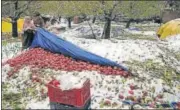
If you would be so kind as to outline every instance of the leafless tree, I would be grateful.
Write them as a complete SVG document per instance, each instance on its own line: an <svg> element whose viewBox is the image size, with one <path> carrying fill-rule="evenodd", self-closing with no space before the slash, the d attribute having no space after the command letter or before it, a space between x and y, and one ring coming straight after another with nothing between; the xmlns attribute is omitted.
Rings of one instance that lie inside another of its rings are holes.
<svg viewBox="0 0 180 110"><path fill-rule="evenodd" d="M103 15L105 19L105 23L103 31L102 38L108 39L109 38L110 38L111 25L111 21L115 19L116 15L114 12L115 8L117 7L120 2L121 1L114 1L113 4L112 8L111 8L107 10L105 6L105 1L100 1L101 5L101 9L103 10Z"/></svg>
<svg viewBox="0 0 180 110"><path fill-rule="evenodd" d="M180 10L180 1L176 0L167 0L166 3L166 7L167 7L173 10Z"/></svg>
<svg viewBox="0 0 180 110"><path fill-rule="evenodd" d="M17 21L23 13L27 10L28 10L29 7L32 1L31 0L23 1L13 0L15 1L2 1L2 16L6 18L7 17L8 17L12 20L2 19L5 20L8 22L12 23L12 36L14 37L18 37L17 22Z"/></svg>

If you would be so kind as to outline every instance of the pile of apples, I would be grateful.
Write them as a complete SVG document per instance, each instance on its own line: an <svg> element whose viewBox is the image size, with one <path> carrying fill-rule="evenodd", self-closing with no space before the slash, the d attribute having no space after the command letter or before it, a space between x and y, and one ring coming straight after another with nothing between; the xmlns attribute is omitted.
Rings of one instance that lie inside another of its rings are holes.
<svg viewBox="0 0 180 110"><path fill-rule="evenodd" d="M120 75L126 77L130 76L129 75L128 72L121 69L122 68L107 66L102 66L95 64L91 64L91 63L79 60L72 59L71 57L68 57L61 54L53 53L49 51L45 50L41 48L32 48L14 58L8 60L3 64L9 64L12 68L13 66L13 70L8 73L8 76L11 76L24 66L30 66L33 70L33 68L37 68L41 69L44 68L48 68L57 70L72 71L81 71L85 70L92 71L97 71L101 73L101 74L112 75Z"/></svg>

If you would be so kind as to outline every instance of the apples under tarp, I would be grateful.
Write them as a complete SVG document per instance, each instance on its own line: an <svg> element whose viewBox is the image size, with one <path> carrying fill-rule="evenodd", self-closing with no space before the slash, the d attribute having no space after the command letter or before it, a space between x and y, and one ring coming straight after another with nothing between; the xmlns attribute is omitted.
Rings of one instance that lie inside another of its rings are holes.
<svg viewBox="0 0 180 110"><path fill-rule="evenodd" d="M120 65L115 62L110 60L94 54L82 49L79 47L73 44L72 43L65 40L49 32L44 29L40 28L38 28L35 34L35 36L30 48L39 47L43 48L50 51L54 53L60 53L66 56L69 56L73 58L74 59L86 61L91 63L96 64L107 66L114 66L119 67L126 71L128 70L128 69Z"/></svg>

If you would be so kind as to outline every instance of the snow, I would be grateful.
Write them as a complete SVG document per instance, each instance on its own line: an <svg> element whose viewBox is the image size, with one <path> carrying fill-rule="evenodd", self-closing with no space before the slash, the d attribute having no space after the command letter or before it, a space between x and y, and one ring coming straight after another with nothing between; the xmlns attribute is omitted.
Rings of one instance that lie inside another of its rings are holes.
<svg viewBox="0 0 180 110"><path fill-rule="evenodd" d="M69 36L61 34L60 38L61 36L66 36L65 39L79 46L84 49L101 56L112 60L117 62L120 63L124 61L127 61L131 59L135 59L141 61L143 61L147 59L156 59L158 60L157 56L163 52L157 47L158 43L159 42L144 40L120 40L115 43L109 40L102 40L102 41L86 39L84 42L84 39L80 38L77 39L77 38L71 36L71 33L70 36Z"/></svg>
<svg viewBox="0 0 180 110"><path fill-rule="evenodd" d="M12 68L8 65L7 65L3 66L3 67L1 71L2 71L2 75L1 73L2 77L2 82L5 82L6 80L8 71L12 70L10 69Z"/></svg>
<svg viewBox="0 0 180 110"><path fill-rule="evenodd" d="M81 88L86 79L90 79L91 85L91 95L92 99L91 100L91 109L107 109L109 108L114 109L118 109L120 108L125 109L129 109L129 106L122 103L123 100L119 98L119 94L123 94L124 97L131 95L127 92L130 90L129 85L131 84L135 85L140 88L133 91L135 96L141 96L143 91L147 91L149 96L155 96L163 91L163 88L168 88L175 94L164 93L163 100L168 101L180 101L180 90L174 86L171 89L165 85L163 80L159 78L150 78L148 74L140 70L136 71L141 75L139 76L146 80L140 82L138 78L129 78L127 79L120 76L116 76L108 75L108 76L100 74L95 71L85 71L79 72L75 71L71 72L63 71L57 71L49 69L46 69L44 75L45 75L45 79L49 79L49 75L53 74L60 82L60 88L63 90L68 90L74 88ZM77 28L67 31L59 35L61 37L67 40L84 49L101 56L110 59L119 63L125 66L128 66L122 63L125 61L129 61L133 60L144 61L148 59L151 59L157 62L163 63L159 57L159 55L165 52L157 46L163 46L167 47L171 50L178 52L180 51L180 35L169 37L164 41L159 41L137 40L117 40L113 39L109 40L100 40L79 38L75 37L80 33L77 32ZM9 82L11 86L7 92L11 91L12 92L17 92L21 91L15 86L21 85L21 89L25 88L24 81L29 81L31 72L29 67L24 67L16 74L18 77L14 79L7 80L7 72L12 68L8 65L4 65L2 68L2 82ZM12 43L2 47L2 58L3 62L10 58L16 56L21 53L20 48L21 43ZM36 98L32 98L26 106L26 109L50 109L49 102L49 98L44 99L40 101ZM116 102L118 106L104 106L106 105L101 106L104 100L108 100L112 102L110 103ZM154 32L149 31L144 33L145 34L154 36ZM147 108L138 105L137 104L137 108ZM152 87L156 88L155 89L155 93L152 92ZM35 89L39 90L41 89L41 85ZM173 82L173 83L178 85L178 82ZM38 97L41 94L38 92ZM32 97L28 96L29 100ZM132 33L134 34L134 30Z"/></svg>
<svg viewBox="0 0 180 110"><path fill-rule="evenodd" d="M21 44L23 43L17 42L19 43L15 42L17 43L12 42L14 43L9 43L5 46L2 46L2 54L3 52L2 57L2 62L5 62L7 59L12 58L15 56L18 56L16 55L23 53L19 50L21 50Z"/></svg>
<svg viewBox="0 0 180 110"><path fill-rule="evenodd" d="M163 84L162 86L163 81L159 79L155 79L151 80L151 84L150 84L147 82L137 82L137 79L126 79L120 76L114 76L108 75L108 76L100 74L99 74L95 71L86 71L78 72L74 71L74 72L61 71L57 71L48 69L47 71L50 71L56 75L54 76L58 79L60 78L62 82L60 84L64 85L64 90L65 89L74 88L75 85L71 85L68 81L72 81L74 82L78 81L78 78L84 78L84 82L83 80L84 83L85 79L90 79L92 85L91 90L91 94L92 100L91 98L92 103L91 104L91 108L96 109L100 109L100 106L103 100L108 100L112 103L115 102L119 105L115 107L109 106L105 106L101 108L111 108L115 109L120 108L128 108L128 106L123 104L122 103L122 99L119 99L119 94L123 94L124 97L126 97L130 95L128 92L130 90L129 85L132 84L136 85L139 87L143 87L140 89L134 90L134 95L137 96L141 96L143 90L149 92L151 95L151 92L150 91L152 86L155 86L155 93L153 93L154 96L160 93L162 90ZM31 108L32 109L36 108L41 109L49 108L49 101L50 100L46 99L42 101L32 100L28 103L27 108ZM173 88L175 95L165 95L164 100L171 100L176 101L180 100L180 97L179 90ZM20 70L26 72L28 71L24 69L23 69ZM61 72L61 75L59 75L59 72ZM17 85L17 81L12 83L16 83ZM38 88L36 89L39 89L39 85ZM67 78L68 76L69 78L69 79ZM63 89L63 86L61 86L62 87Z"/></svg>
<svg viewBox="0 0 180 110"><path fill-rule="evenodd" d="M60 76L59 77L58 75L56 79L59 80L60 84L60 88L63 90L68 90L76 88L82 88L84 83L84 82L88 79L80 76L78 76L80 77L74 76L71 74L72 75L65 74Z"/></svg>
<svg viewBox="0 0 180 110"><path fill-rule="evenodd" d="M169 49L175 51L176 52L180 52L180 34L176 35L175 35L167 37L166 40L168 42L167 45Z"/></svg>
<svg viewBox="0 0 180 110"><path fill-rule="evenodd" d="M81 25L76 27L77 28L71 29L69 30L64 33L63 36L71 36L79 38L83 38L81 37L86 38L93 38L92 32L90 27L86 25L82 25L84 24ZM103 29L104 28L99 27L101 26L93 25L92 27L95 35L98 37L100 37L102 33Z"/></svg>
<svg viewBox="0 0 180 110"><path fill-rule="evenodd" d="M47 97L44 101L41 101L31 100L31 102L27 104L26 109L50 109L49 100Z"/></svg>

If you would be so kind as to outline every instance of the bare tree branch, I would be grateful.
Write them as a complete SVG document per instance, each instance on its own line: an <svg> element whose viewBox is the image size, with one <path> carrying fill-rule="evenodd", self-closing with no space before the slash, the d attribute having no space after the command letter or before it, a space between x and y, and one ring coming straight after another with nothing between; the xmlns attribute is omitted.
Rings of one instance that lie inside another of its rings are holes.
<svg viewBox="0 0 180 110"><path fill-rule="evenodd" d="M88 20L87 19L88 25L89 25L94 38L95 40L96 38L96 36L92 27Z"/></svg>
<svg viewBox="0 0 180 110"><path fill-rule="evenodd" d="M117 16L118 15L113 15L115 16L111 19L114 20L115 20Z"/></svg>
<svg viewBox="0 0 180 110"><path fill-rule="evenodd" d="M107 10L105 8L105 2L104 1L100 1L101 5L100 6L104 13L104 17L107 19L114 20L115 19L115 15L113 18L111 17L113 12L117 6L120 2L121 1L115 1L113 2L113 6L109 11L109 13L107 13Z"/></svg>
<svg viewBox="0 0 180 110"><path fill-rule="evenodd" d="M7 16L13 19L18 19L22 13L23 14L29 7L31 5L29 4L33 1L31 0L26 1L26 3L22 5L24 6L19 7L18 4L18 0L16 0L14 1L5 2L2 4L3 8L1 8L5 11L3 11L5 16ZM7 7L9 5L10 6L14 5L16 9L12 9L14 10L10 9L10 7ZM12 11L6 11L7 9L8 8L8 9L13 11L13 13L10 12Z"/></svg>
<svg viewBox="0 0 180 110"><path fill-rule="evenodd" d="M27 1L28 2L17 8L19 9L16 10L19 10L25 7L26 7L27 3L31 2L29 1L31 0Z"/></svg>
<svg viewBox="0 0 180 110"><path fill-rule="evenodd" d="M104 15L107 15L108 14L105 8L105 2L103 1L98 1L100 2L100 6L104 13Z"/></svg>
<svg viewBox="0 0 180 110"><path fill-rule="evenodd" d="M2 6L13 4L17 2L17 0L15 1L3 2L2 1Z"/></svg>
<svg viewBox="0 0 180 110"><path fill-rule="evenodd" d="M114 0L112 9L110 9L110 13L113 13L114 9L116 8L119 3L119 1L115 1Z"/></svg>
<svg viewBox="0 0 180 110"><path fill-rule="evenodd" d="M22 14L29 8L30 4L32 1L30 0L23 6L25 7L23 7L19 10L16 11L15 13L16 13L14 18L19 18L21 14Z"/></svg>

